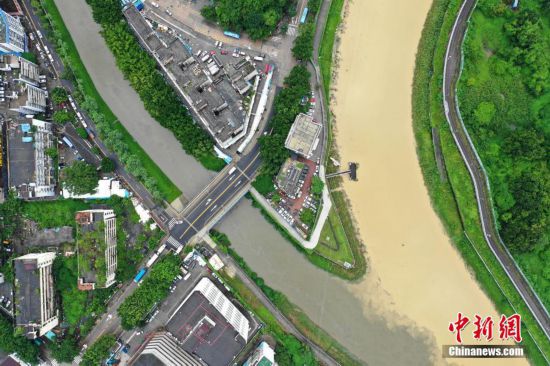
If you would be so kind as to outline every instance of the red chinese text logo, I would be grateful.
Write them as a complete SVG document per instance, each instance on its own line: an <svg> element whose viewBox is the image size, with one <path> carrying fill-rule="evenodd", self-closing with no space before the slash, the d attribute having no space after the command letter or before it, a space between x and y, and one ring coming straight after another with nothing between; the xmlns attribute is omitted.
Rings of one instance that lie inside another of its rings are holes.
<svg viewBox="0 0 550 366"><path fill-rule="evenodd" d="M518 314L514 314L508 317L502 315L499 321L499 338L502 340L512 339L519 343L522 339L521 334L521 316ZM484 318L476 313L473 323L475 329L473 329L473 338L479 340L484 339L490 342L493 338L493 333L494 323L492 317L488 316ZM458 343L462 343L462 333L469 324L471 319L459 312L456 321L451 322L448 327L449 331L455 334Z"/></svg>

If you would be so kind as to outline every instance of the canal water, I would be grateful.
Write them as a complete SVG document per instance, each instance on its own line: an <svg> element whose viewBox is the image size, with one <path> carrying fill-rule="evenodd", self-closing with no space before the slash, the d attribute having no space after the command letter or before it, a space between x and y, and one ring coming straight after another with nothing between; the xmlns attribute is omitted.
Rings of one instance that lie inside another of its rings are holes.
<svg viewBox="0 0 550 366"><path fill-rule="evenodd" d="M443 362L437 357L441 352L438 346L453 312L474 310L481 313L491 310L491 306L468 274L456 252L452 249L430 207L417 165L410 125L410 87L414 52L428 4L427 0L416 1L414 6L406 0L380 1L351 1L352 8L342 46L341 77L337 87L343 91L349 88L356 92L336 95L341 102L336 107L339 121L339 142L345 139L350 145L341 151L344 157L360 161L362 171L370 177L348 187L360 228L371 257L372 268L362 282L351 285L312 266L264 220L260 213L245 199L219 224L219 229L229 235L234 247L267 284L284 293L319 325L364 362L373 365L426 365ZM55 0L82 58L100 93L121 121L152 158L178 186L187 197L193 197L212 175L182 152L179 144L168 131L160 127L145 111L139 98L120 73L95 24L85 0ZM403 201L399 209L410 216L425 217L426 221L411 221L404 213L391 220L366 222L372 212L379 210L387 219L385 205L396 203L374 199L375 186L388 200L392 189ZM384 149L367 138L377 126L396 138L387 142L400 152L397 157L384 156ZM394 168L402 160L403 166L391 171L378 170L366 163L376 159L387 159L388 166ZM375 115L364 112L376 107L376 102L389 108L394 114L385 117L380 107ZM358 114L357 105L348 104L344 110L344 95L364 106L362 114ZM357 137L351 132L355 129L361 132L359 136L369 142L358 149ZM374 72L364 73L369 67L381 74L376 84L370 78ZM387 58L392 46L397 50L395 56L400 62ZM401 191L409 185L414 187L410 197ZM362 46L354 55L350 48L353 42ZM362 80L360 88L348 75L354 73L357 81ZM377 53L384 57L380 60L366 55ZM382 125L396 122L394 129ZM391 184L395 180L403 180L401 185ZM445 300L437 300L437 292ZM362 192L358 187L370 187ZM389 67L383 67L383 59ZM396 104L388 103L393 98Z"/></svg>

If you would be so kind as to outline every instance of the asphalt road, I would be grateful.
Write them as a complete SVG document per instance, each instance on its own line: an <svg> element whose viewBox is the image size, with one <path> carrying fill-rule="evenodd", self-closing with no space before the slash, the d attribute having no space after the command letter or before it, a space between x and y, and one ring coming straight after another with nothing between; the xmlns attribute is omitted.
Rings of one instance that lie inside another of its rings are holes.
<svg viewBox="0 0 550 366"><path fill-rule="evenodd" d="M229 171L225 170L219 175L214 184L208 186L200 195L200 199L192 201L186 208L182 215L184 220L170 229L171 236L177 240L180 244L184 245L197 233L208 224L221 211L227 208L227 204L231 202L234 197L241 192L244 187L253 180L261 164L259 156L259 146L255 145L248 154L244 155L235 165L236 169L229 175Z"/></svg>
<svg viewBox="0 0 550 366"><path fill-rule="evenodd" d="M546 309L531 287L528 282L501 240L496 227L492 206L488 180L476 151L461 118L456 95L456 84L461 72L462 54L462 43L468 27L469 18L478 0L465 0L461 8L450 36L444 66L444 78L443 87L445 114L451 129L453 137L459 149L463 159L468 169L473 182L484 236L491 249L519 293L544 331L546 336L550 338L550 317Z"/></svg>

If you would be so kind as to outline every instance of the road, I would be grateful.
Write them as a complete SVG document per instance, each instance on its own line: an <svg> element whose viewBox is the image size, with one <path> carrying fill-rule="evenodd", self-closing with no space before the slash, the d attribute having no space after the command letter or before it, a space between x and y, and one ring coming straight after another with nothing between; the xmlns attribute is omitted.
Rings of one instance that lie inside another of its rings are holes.
<svg viewBox="0 0 550 366"><path fill-rule="evenodd" d="M469 136L461 117L456 94L456 85L461 73L462 59L462 46L465 34L467 30L470 16L476 5L477 0L465 0L461 8L449 38L444 67L444 75L443 88L445 115L451 129L452 134L467 167L474 185L476 198L482 226L484 237L492 251L548 338L550 338L550 317L546 309L526 279L502 241L498 233L492 207L488 178L483 168L481 161Z"/></svg>
<svg viewBox="0 0 550 366"><path fill-rule="evenodd" d="M191 238L209 224L212 219L217 216L219 212L227 208L227 204L232 202L233 198L243 190L254 178L261 164L259 146L255 145L248 154L244 155L235 165L236 169L230 174L226 169L219 175L214 184L208 186L199 196L188 205L182 215L183 221L170 229L171 236L177 240L181 245L185 245Z"/></svg>

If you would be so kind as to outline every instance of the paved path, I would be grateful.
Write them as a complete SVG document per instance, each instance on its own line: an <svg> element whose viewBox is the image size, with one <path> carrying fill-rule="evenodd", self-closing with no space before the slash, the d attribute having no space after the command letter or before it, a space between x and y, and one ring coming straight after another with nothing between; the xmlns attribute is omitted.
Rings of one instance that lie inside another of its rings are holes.
<svg viewBox="0 0 550 366"><path fill-rule="evenodd" d="M462 60L462 46L465 34L467 30L470 16L476 5L477 0L465 0L461 8L451 33L447 49L444 67L444 75L443 87L445 115L450 126L452 134L470 174L473 183L484 236L492 251L546 335L550 339L550 315L526 279L502 241L498 233L492 206L488 178L466 128L461 117L456 94L456 85L461 72Z"/></svg>

